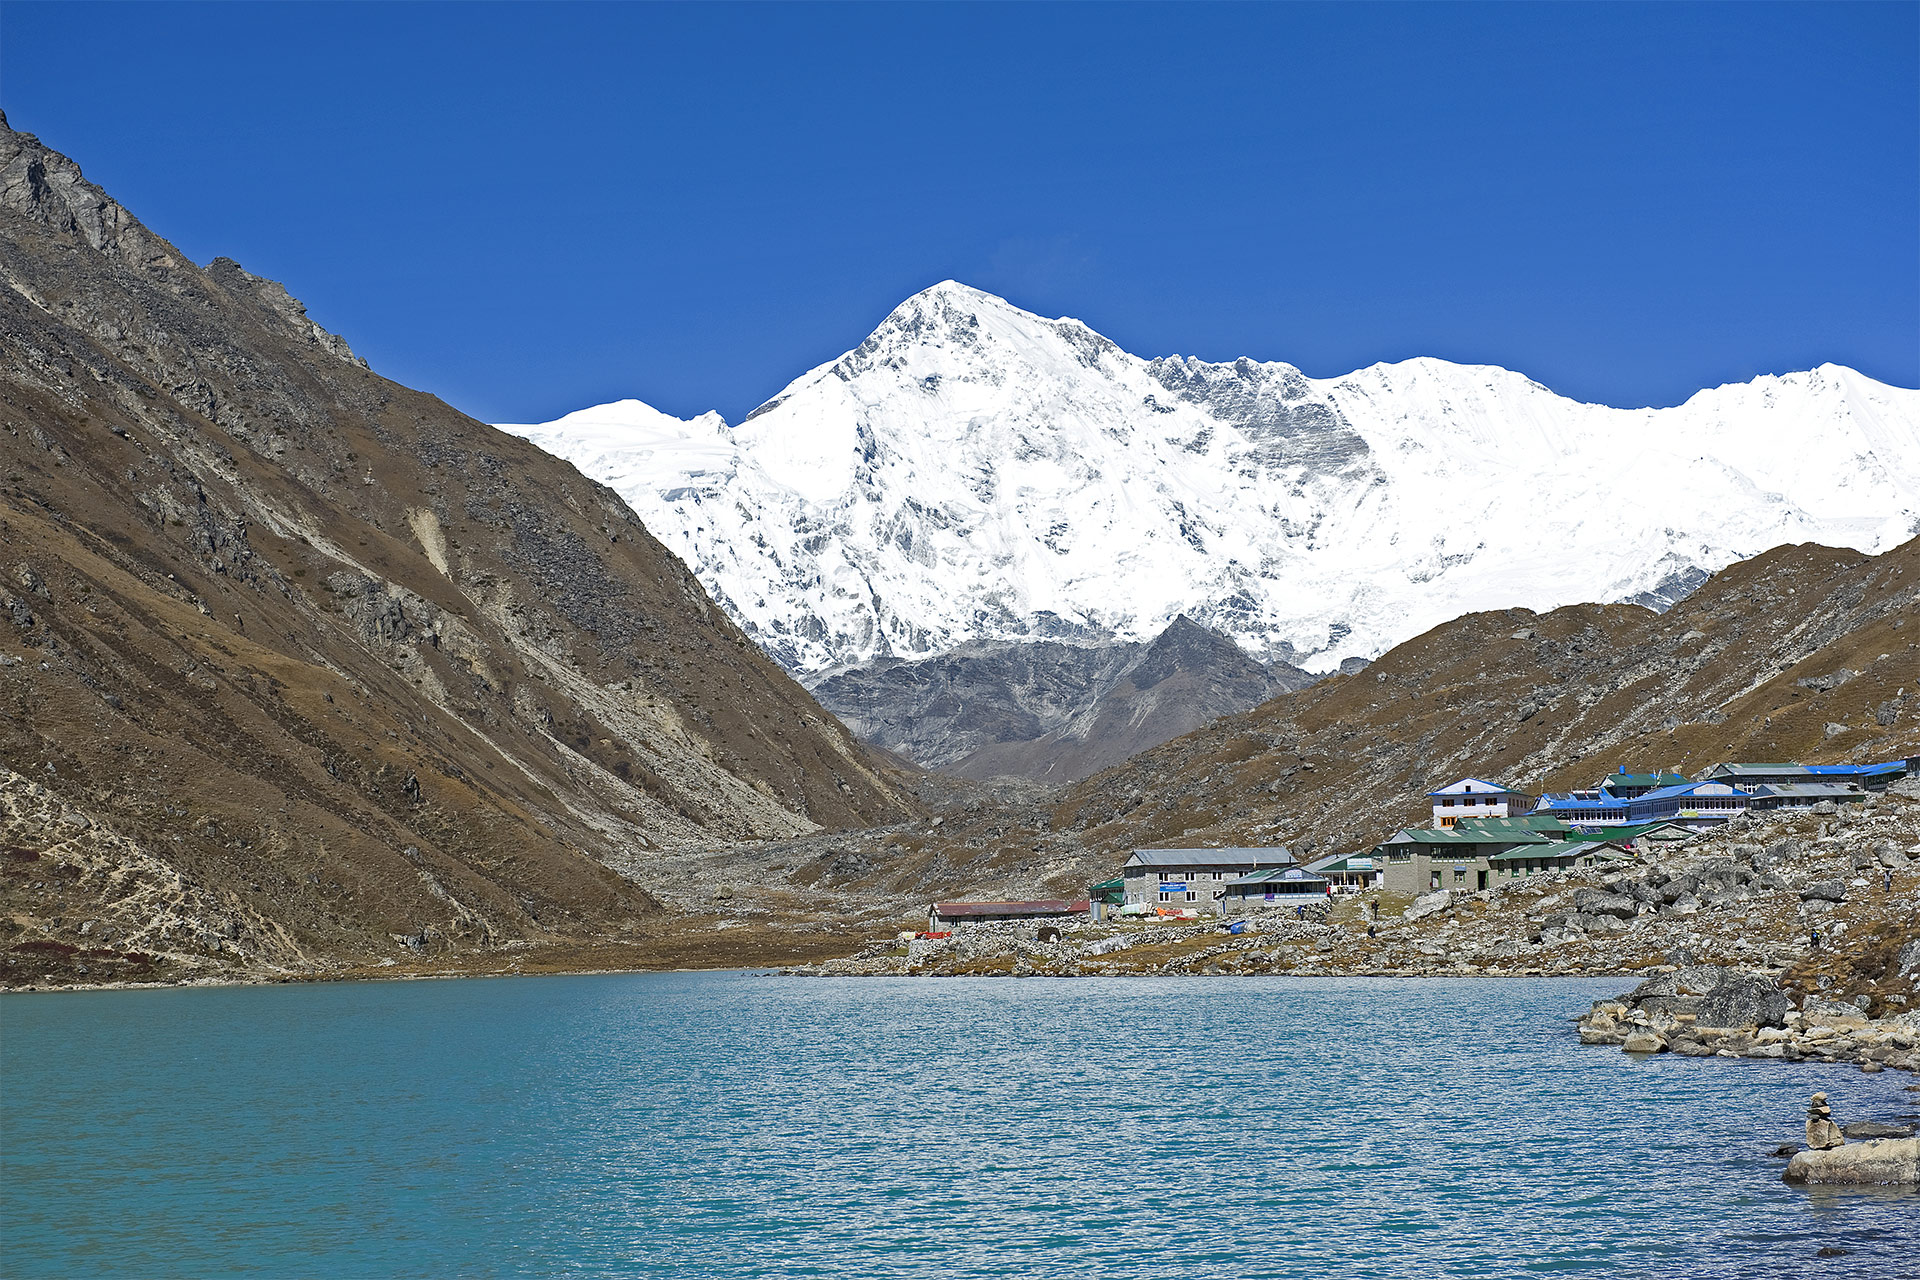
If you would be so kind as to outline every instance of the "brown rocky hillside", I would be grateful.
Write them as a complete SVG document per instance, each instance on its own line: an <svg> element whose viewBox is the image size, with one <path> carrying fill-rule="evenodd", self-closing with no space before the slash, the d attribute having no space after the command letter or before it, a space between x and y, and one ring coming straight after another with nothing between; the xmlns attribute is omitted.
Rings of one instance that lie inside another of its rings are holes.
<svg viewBox="0 0 1920 1280"><path fill-rule="evenodd" d="M1431 814L1421 793L1467 774L1484 775L1537 791L1591 784L1618 766L1695 770L1726 760L1866 761L1920 753L1920 539L1878 557L1813 545L1782 547L1730 567L1663 615L1632 605L1579 605L1540 614L1521 609L1465 615L1398 646L1365 670L1327 680L1238 717L1228 717L1091 779L1062 798L1055 820L1079 826L1101 844L1263 841L1311 844L1315 853L1356 848Z"/></svg>
<svg viewBox="0 0 1920 1280"><path fill-rule="evenodd" d="M1361 849L1431 814L1423 792L1467 774L1505 780L1532 789L1588 785L1616 767L1699 769L1722 760L1862 761L1920 753L1920 539L1878 556L1811 545L1781 547L1728 568L1663 615L1635 605L1579 605L1540 614L1521 609L1466 615L1402 644L1362 671L1331 677L1153 748L1049 797L972 807L888 834L847 836L797 873L810 885L896 898L1078 896L1089 882L1115 875L1128 847L1287 843L1306 857Z"/></svg>
<svg viewBox="0 0 1920 1280"><path fill-rule="evenodd" d="M34 138L0 120L0 698L0 984L37 976L180 977L203 971L302 969L557 938L622 936L644 928L654 903L630 877L662 851L898 821L916 811L897 767L858 743L736 629L615 494L527 444L374 374L281 288L223 259L200 269Z"/></svg>

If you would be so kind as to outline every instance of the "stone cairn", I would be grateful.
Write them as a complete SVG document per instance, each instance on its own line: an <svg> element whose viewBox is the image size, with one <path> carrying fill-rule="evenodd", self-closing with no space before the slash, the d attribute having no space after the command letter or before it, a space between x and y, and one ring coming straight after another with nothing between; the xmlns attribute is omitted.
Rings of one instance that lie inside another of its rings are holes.
<svg viewBox="0 0 1920 1280"><path fill-rule="evenodd" d="M1817 1092L1812 1095L1806 1125L1806 1142L1810 1150L1824 1150L1844 1145L1845 1138L1841 1129L1831 1118L1831 1113L1825 1092Z"/></svg>

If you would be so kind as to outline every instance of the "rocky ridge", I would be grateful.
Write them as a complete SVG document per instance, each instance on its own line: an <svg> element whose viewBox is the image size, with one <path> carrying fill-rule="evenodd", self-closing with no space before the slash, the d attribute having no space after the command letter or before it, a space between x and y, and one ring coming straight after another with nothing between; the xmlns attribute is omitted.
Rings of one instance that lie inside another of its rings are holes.
<svg viewBox="0 0 1920 1280"><path fill-rule="evenodd" d="M818 700L865 740L924 766L964 778L1018 776L1052 783L1073 782L1224 715L1245 711L1279 693L1304 688L1316 677L1286 663L1259 663L1228 638L1180 616L1150 643L1075 644L1063 641L974 642L925 660L882 658L861 666L833 669L806 681Z"/></svg>
<svg viewBox="0 0 1920 1280"><path fill-rule="evenodd" d="M201 269L83 176L77 164L0 122L0 790L0 984L300 975L593 939L639 939L673 927L645 886L661 851L893 822L919 812L908 770L864 747L747 639L616 494L523 442L375 374L282 288L222 258Z"/></svg>

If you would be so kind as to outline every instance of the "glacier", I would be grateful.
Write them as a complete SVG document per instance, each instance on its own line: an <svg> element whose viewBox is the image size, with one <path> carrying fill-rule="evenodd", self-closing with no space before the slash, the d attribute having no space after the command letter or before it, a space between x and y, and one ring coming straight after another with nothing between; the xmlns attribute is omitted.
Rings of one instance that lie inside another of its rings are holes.
<svg viewBox="0 0 1920 1280"><path fill-rule="evenodd" d="M1076 319L1046 319L950 280L908 298L859 347L797 379L735 426L715 413L680 420L633 399L584 409L543 425L502 425L617 490L758 644L807 682L880 657L925 658L970 642L1041 638L1083 643L1150 641L1181 615L1231 637L1253 656L1325 672L1473 610L1635 600L1659 607L1724 565L1783 543L1815 541L1878 552L1920 533L1920 395L1835 364L1701 391L1674 408L1623 409L1575 402L1507 368L1417 358L1318 380L1285 363L1136 357Z"/></svg>

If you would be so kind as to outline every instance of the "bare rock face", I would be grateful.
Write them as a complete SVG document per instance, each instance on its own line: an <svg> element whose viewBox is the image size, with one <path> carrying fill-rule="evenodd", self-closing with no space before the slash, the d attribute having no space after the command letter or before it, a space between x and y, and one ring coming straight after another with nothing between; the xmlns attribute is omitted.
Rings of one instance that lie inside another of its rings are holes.
<svg viewBox="0 0 1920 1280"><path fill-rule="evenodd" d="M1793 1156L1782 1176L1787 1183L1809 1185L1872 1185L1902 1187L1920 1187L1920 1138L1895 1138L1872 1140L1819 1150L1802 1151Z"/></svg>
<svg viewBox="0 0 1920 1280"><path fill-rule="evenodd" d="M1274 695L1308 686L1315 677L1282 662L1260 663L1227 637L1180 617L1150 643L1083 644L1052 640L971 643L936 657L910 661L892 658L830 671L811 683L814 695L867 741L930 767L968 778L1021 777L1047 782L1073 782L1224 715L1250 710Z"/></svg>

